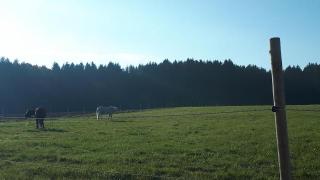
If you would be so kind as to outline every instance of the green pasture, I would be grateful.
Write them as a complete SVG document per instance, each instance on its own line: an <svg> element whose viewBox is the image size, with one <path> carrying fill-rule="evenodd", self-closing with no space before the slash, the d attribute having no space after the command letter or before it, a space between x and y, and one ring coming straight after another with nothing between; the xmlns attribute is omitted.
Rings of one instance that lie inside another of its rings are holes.
<svg viewBox="0 0 320 180"><path fill-rule="evenodd" d="M36 130L34 120L12 121L0 122L0 179L279 179L274 117L270 106L225 106L223 107L191 107L171 108L148 110L115 114L112 120L105 119L97 121L94 114L77 117L50 119L45 121L46 128L42 130ZM287 106L290 154L292 165L292 172L294 179L320 179L320 105L315 105L309 106Z"/></svg>

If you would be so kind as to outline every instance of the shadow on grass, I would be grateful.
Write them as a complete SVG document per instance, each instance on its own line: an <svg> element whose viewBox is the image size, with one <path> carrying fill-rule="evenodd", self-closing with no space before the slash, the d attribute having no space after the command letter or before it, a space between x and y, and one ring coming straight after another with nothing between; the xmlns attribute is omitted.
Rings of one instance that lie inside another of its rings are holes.
<svg viewBox="0 0 320 180"><path fill-rule="evenodd" d="M53 128L42 128L44 129L39 129L25 130L28 132L42 132L40 131L47 132L67 132L67 131L63 129Z"/></svg>

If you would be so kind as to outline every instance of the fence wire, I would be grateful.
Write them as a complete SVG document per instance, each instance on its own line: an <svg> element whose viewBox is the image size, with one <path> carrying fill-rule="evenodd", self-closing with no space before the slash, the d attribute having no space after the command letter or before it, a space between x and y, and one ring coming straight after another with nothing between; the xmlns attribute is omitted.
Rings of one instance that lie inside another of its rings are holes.
<svg viewBox="0 0 320 180"><path fill-rule="evenodd" d="M290 108L286 110L291 111L295 111L308 112L320 112L320 110L314 109L298 109Z"/></svg>
<svg viewBox="0 0 320 180"><path fill-rule="evenodd" d="M231 114L241 113L260 112L268 112L273 113L270 108L266 108L262 109L241 110L231 111L210 112L199 113L195 113L177 114L173 114L153 115L134 115L116 116L111 119L128 119L149 118L153 118L170 117L174 117L201 116L210 115ZM64 115L60 117L56 116L43 118L47 121L62 120L66 119L83 117L87 117L87 119L95 119L95 115L92 114L94 113L86 114L83 113L75 114L76 113L68 114L64 112L62 113L57 113L60 114L64 114ZM20 116L1 116L0 114L0 122L15 121L19 121L34 120L38 118L27 118ZM303 112L320 112L320 109L303 109L291 108L287 108L286 111ZM142 112L140 111L130 111L130 113L133 112ZM117 114L123 114L121 113L114 113Z"/></svg>
<svg viewBox="0 0 320 180"><path fill-rule="evenodd" d="M120 119L124 118L127 119L148 118L152 118L169 117L173 117L190 116L194 116L213 115L226 114L245 113L253 112L272 111L269 109L256 109L252 110L247 110L227 111L214 112L196 113L176 114L152 115L139 115L123 116L113 117L113 119ZM70 116L54 117L49 117L43 118L41 119L50 120L59 120L73 118L86 117L86 116L90 119L95 119L95 116L92 115L92 113L90 114L83 114ZM22 121L40 119L38 118L27 118L20 116L0 116L0 122L3 121ZM115 113L118 114L122 114L120 113Z"/></svg>
<svg viewBox="0 0 320 180"><path fill-rule="evenodd" d="M257 109L255 110L247 110L229 111L214 112L200 113L194 113L180 114L176 114L158 115L151 115L139 116L141 115L135 116L122 116L116 118L150 118L167 117L174 117L189 116L193 116L210 115L227 114L244 113L253 112L270 111L270 109Z"/></svg>

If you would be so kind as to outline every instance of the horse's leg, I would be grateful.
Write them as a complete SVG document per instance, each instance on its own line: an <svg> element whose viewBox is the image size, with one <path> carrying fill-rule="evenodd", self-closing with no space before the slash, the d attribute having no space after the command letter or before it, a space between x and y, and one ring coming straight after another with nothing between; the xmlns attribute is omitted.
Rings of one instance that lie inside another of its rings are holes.
<svg viewBox="0 0 320 180"><path fill-rule="evenodd" d="M42 119L40 119L38 120L39 128L42 128Z"/></svg>
<svg viewBox="0 0 320 180"><path fill-rule="evenodd" d="M42 119L40 120L41 126L41 128L44 128L44 119Z"/></svg>
<svg viewBox="0 0 320 180"><path fill-rule="evenodd" d="M36 119L36 127L38 130L39 126L39 121L40 120Z"/></svg>
<svg viewBox="0 0 320 180"><path fill-rule="evenodd" d="M96 113L97 120L99 120L99 113Z"/></svg>

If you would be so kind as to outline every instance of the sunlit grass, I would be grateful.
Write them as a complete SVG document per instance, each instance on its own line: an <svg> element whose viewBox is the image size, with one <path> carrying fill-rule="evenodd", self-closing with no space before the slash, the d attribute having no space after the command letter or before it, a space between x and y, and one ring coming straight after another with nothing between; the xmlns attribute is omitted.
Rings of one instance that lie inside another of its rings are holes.
<svg viewBox="0 0 320 180"><path fill-rule="evenodd" d="M269 106L241 106L237 107L203 107L175 108L148 110L137 112L116 114L112 121L106 119L97 121L93 115L74 118L65 118L57 120L49 120L45 122L46 130L37 130L33 121L7 122L0 123L0 179L64 178L79 179L97 178L124 179L178 178L197 179L250 179L254 178L273 179L279 179L274 121L273 112L269 111L226 113L221 112L271 109ZM319 126L320 112L289 111L288 110L288 122L293 173L294 178L303 179L320 177L320 161L318 157L320 146L319 140L320 136ZM287 109L320 109L320 106L291 106Z"/></svg>

